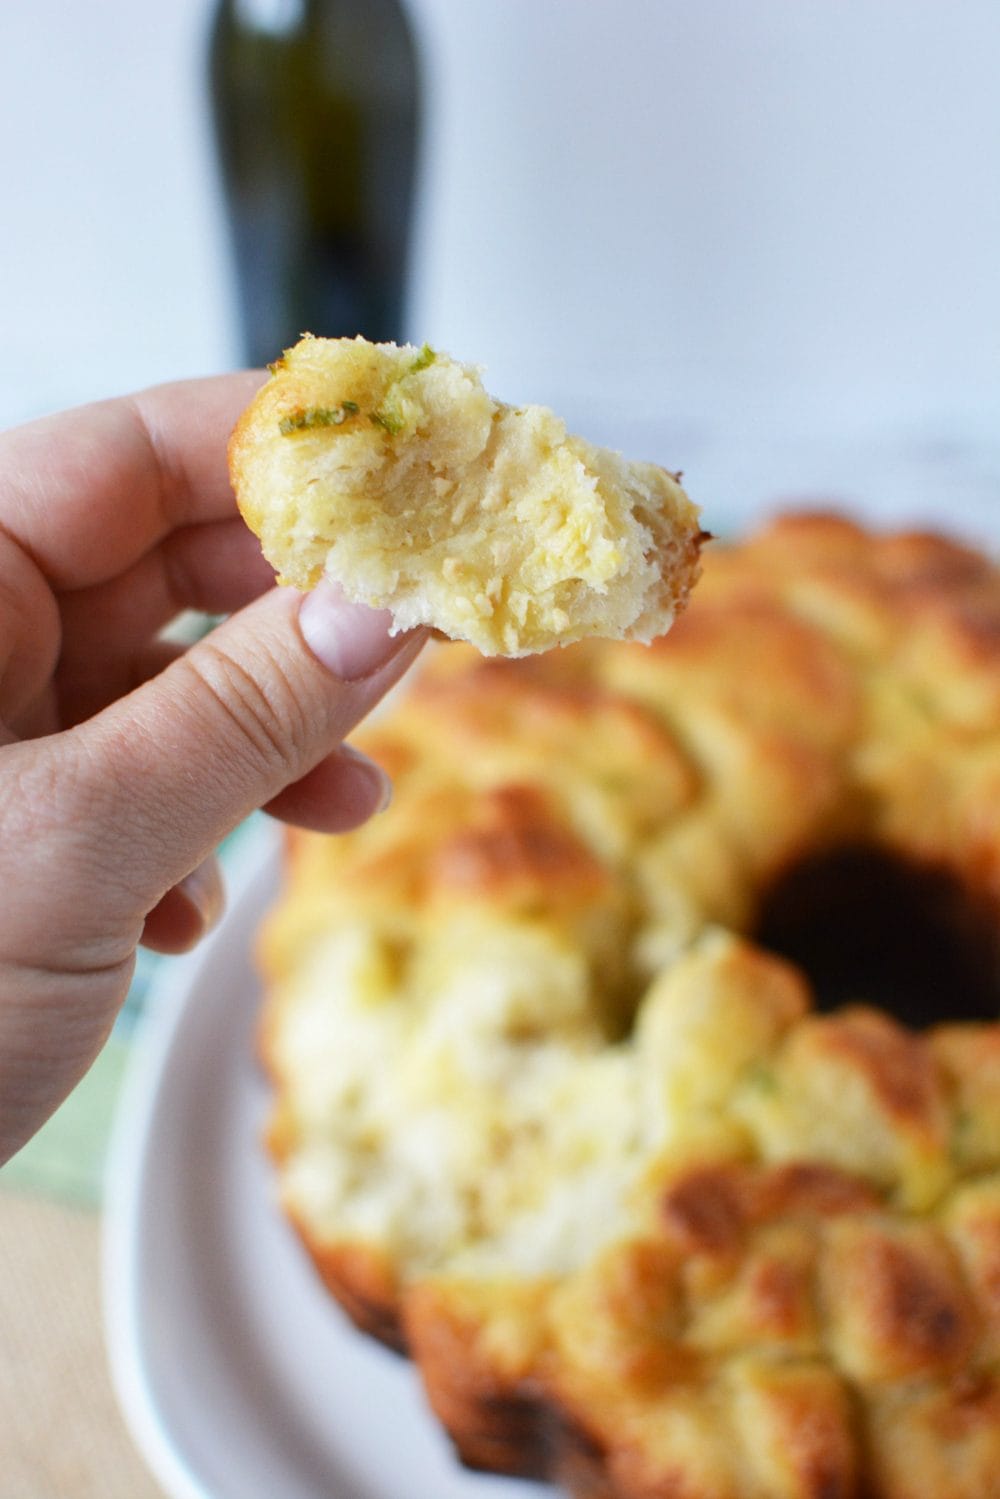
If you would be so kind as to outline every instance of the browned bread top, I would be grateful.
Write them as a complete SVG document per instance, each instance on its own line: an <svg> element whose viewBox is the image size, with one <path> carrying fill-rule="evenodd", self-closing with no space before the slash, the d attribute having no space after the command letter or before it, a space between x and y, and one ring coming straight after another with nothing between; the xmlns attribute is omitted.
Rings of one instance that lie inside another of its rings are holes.
<svg viewBox="0 0 1000 1499"><path fill-rule="evenodd" d="M649 647L594 641L520 662L488 661L460 646L439 649L410 694L364 740L397 781L391 811L345 839L293 836L285 892L261 939L267 985L262 1047L276 1084L272 1137L286 1205L332 1289L362 1326L411 1350L461 1455L475 1465L554 1476L583 1495L620 1499L994 1499L1000 1451L1000 573L985 557L935 536L869 534L842 518L790 516L740 545L712 546L694 604L667 638Z"/></svg>

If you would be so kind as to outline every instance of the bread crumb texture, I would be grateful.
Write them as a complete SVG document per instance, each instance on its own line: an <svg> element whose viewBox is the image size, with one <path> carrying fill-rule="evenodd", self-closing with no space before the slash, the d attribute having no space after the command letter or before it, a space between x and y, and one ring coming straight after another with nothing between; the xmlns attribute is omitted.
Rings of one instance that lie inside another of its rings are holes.
<svg viewBox="0 0 1000 1499"><path fill-rule="evenodd" d="M514 407L495 401L485 391L478 371L431 349L306 336L273 366L270 378L239 421L230 444L230 469L240 508L282 581L307 590L327 575L357 601L392 610L398 630L424 624L475 646L485 655L521 656L593 636L650 641L667 631L697 578L701 534L698 514L674 475L651 463L632 462L571 435L553 412L538 406Z"/></svg>
<svg viewBox="0 0 1000 1499"><path fill-rule="evenodd" d="M1000 572L982 556L934 536L869 534L837 516L789 516L743 544L712 547L694 603L667 638L648 648L595 640L523 661L488 661L464 646L434 649L413 689L360 742L395 778L393 807L346 837L291 834L284 889L259 942L266 992L260 1039L274 1094L269 1136L284 1204L328 1285L359 1325L412 1354L461 1458L474 1466L539 1475L600 1499L997 1499L1000 1468L1000 1022L964 1017L962 991L941 998L956 1019L914 1030L862 993L820 1012L806 972L756 939L761 893L808 854L863 845L947 874L996 921L1000 906Z"/></svg>

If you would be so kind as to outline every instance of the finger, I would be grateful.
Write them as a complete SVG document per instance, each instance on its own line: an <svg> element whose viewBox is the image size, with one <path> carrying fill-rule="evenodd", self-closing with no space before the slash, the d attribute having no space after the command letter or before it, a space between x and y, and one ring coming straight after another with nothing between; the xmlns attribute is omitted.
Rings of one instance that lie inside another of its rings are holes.
<svg viewBox="0 0 1000 1499"><path fill-rule="evenodd" d="M423 636L391 637L389 616L347 603L336 590L323 587L304 601L290 589L273 589L224 624L141 688L64 736L11 747L18 756L19 794L9 802L13 827L0 842L0 872L18 885L7 906L7 930L15 932L19 960L69 966L119 962L138 938L145 917L168 891L194 869L253 808L274 802L287 787L304 780L340 743L401 674L420 648ZM64 917L55 926L49 917L55 901Z"/></svg>
<svg viewBox="0 0 1000 1499"><path fill-rule="evenodd" d="M30 712L60 653L60 616L50 590L77 590L106 582L135 564L175 528L237 516L226 468L226 438L236 418L260 381L259 373L247 373L162 387L134 398L100 403L0 434L0 510L5 520L0 536L0 718L9 723Z"/></svg>
<svg viewBox="0 0 1000 1499"><path fill-rule="evenodd" d="M385 772L367 757L347 744L337 748L299 781L286 788L263 809L279 820L319 831L337 833L356 827L390 803L392 786ZM162 671L185 653L189 646L161 640L114 665L111 670L103 666L76 679L60 699L60 716L65 727L84 721Z"/></svg>
<svg viewBox="0 0 1000 1499"><path fill-rule="evenodd" d="M57 695L57 724L37 726L30 715L15 723L24 739L73 727L89 719L160 673L188 649L188 644L163 638L123 654L104 658L96 657L80 663L70 672L60 666L53 681Z"/></svg>
<svg viewBox="0 0 1000 1499"><path fill-rule="evenodd" d="M30 556L0 528L0 720L9 723L32 703L47 682L58 658L60 646L60 620L57 606L46 580Z"/></svg>
<svg viewBox="0 0 1000 1499"><path fill-rule="evenodd" d="M124 571L177 527L236 514L226 465L226 440L237 418L264 377L253 371L158 387L136 396L97 403L0 433L0 509L7 529L56 590L92 586Z"/></svg>
<svg viewBox="0 0 1000 1499"><path fill-rule="evenodd" d="M298 826L329 833L341 833L354 829L389 805L391 786L385 773L366 756L345 744L328 756L299 783L278 796L265 810ZM218 859L211 855L180 883L169 890L146 917L141 938L142 945L162 953L175 954L190 950L216 924L224 909L224 887Z"/></svg>
<svg viewBox="0 0 1000 1499"><path fill-rule="evenodd" d="M326 833L341 833L354 829L387 807L391 798L391 784L385 772L366 756L346 744L324 759L302 778L278 794L265 808L272 816L296 826Z"/></svg>
<svg viewBox="0 0 1000 1499"><path fill-rule="evenodd" d="M330 833L346 832L360 825L387 806L392 793L386 773L365 756L346 744L331 754L302 780L277 798L266 810L299 826ZM146 917L141 938L142 945L161 953L176 954L190 950L216 924L224 908L224 887L218 859L211 855L183 880L169 890Z"/></svg>
<svg viewBox="0 0 1000 1499"><path fill-rule="evenodd" d="M388 617L348 604L332 590L320 589L303 603L291 591L274 588L138 690L71 732L0 748L0 994L0 1052L8 1061L12 1085L0 1091L0 1160L24 1141L82 1076L103 1043L127 991L140 937L175 950L202 930L205 908L172 892L252 808L275 800L285 787L308 776L398 678L422 645L422 635L390 638Z"/></svg>
<svg viewBox="0 0 1000 1499"><path fill-rule="evenodd" d="M146 917L141 938L143 945L160 953L177 954L189 950L216 924L224 909L224 885L216 856L210 856L180 882L169 890Z"/></svg>
<svg viewBox="0 0 1000 1499"><path fill-rule="evenodd" d="M339 746L301 779L284 789L263 808L278 820L330 834L353 829L389 804L392 786L386 773L366 756L348 745ZM122 660L112 672L104 668L81 677L61 700L60 714L64 725L82 722L165 669L190 647L161 640L137 653L131 660Z"/></svg>
<svg viewBox="0 0 1000 1499"><path fill-rule="evenodd" d="M261 554L259 542L239 517L181 528L115 578L59 596L63 628L63 646L59 669L71 673L77 666L134 653L137 644L148 640L186 609L213 614L231 614L274 585L274 571Z"/></svg>

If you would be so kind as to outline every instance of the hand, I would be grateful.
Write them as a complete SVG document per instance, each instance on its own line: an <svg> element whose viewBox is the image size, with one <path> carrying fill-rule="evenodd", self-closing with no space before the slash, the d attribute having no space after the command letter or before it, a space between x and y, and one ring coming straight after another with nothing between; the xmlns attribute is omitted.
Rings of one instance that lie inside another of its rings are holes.
<svg viewBox="0 0 1000 1499"><path fill-rule="evenodd" d="M227 434L260 380L248 374L162 387L136 397L102 403L0 434L0 1161L20 1146L79 1080L103 1044L129 986L138 942L172 953L193 945L220 912L222 890L212 851L222 837L257 806L297 824L338 832L362 822L384 802L387 782L375 766L342 746L343 739L417 655L420 636L389 637L389 616L349 604L326 584L307 597L279 588L237 512L225 469ZM186 651L159 638L166 623L187 608L233 616Z"/></svg>

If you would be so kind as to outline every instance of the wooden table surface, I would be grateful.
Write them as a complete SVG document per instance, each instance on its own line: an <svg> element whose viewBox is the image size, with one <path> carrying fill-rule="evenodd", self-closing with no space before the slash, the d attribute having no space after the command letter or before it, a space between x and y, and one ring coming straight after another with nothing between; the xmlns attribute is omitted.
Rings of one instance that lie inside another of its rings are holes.
<svg viewBox="0 0 1000 1499"><path fill-rule="evenodd" d="M111 1387L103 1341L100 1280L100 1217L95 1211L58 1203L38 1195L0 1189L0 1499L165 1499L140 1458L125 1427Z"/></svg>

